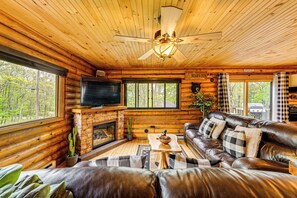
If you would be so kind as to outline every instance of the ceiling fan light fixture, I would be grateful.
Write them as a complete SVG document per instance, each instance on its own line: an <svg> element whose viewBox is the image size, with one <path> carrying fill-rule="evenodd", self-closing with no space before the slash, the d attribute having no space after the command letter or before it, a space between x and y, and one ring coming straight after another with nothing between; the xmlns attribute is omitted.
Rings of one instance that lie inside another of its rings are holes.
<svg viewBox="0 0 297 198"><path fill-rule="evenodd" d="M164 43L155 43L154 41L153 45L153 49L156 56L160 58L160 59L164 61L166 58L170 58L174 55L177 50L177 47L176 47L174 42Z"/></svg>

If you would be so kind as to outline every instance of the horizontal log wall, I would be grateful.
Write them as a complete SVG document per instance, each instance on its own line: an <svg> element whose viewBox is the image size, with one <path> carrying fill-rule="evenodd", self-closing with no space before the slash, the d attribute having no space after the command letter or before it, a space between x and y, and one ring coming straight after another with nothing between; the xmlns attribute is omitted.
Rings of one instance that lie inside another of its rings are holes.
<svg viewBox="0 0 297 198"><path fill-rule="evenodd" d="M180 109L172 110L125 110L125 120L130 119L128 118L133 117L133 126L132 124L133 136L136 138L146 138L147 134L143 130L148 129L150 133L161 133L165 128L169 133L178 134L183 134L183 126L185 122L196 122L203 116L199 110L187 107L192 103L193 99L189 97L191 94L191 82L201 83L201 89L204 93L211 94L217 96L217 75L210 76L205 79L191 79L187 80L186 77L185 70L140 70L136 71L130 70L110 70L106 72L108 78L113 79L138 78L150 79L153 78L164 78L181 79L180 90ZM125 132L127 132L127 127L125 121ZM211 82L210 78L213 78L213 82ZM151 128L150 126L155 126L155 128Z"/></svg>
<svg viewBox="0 0 297 198"><path fill-rule="evenodd" d="M0 44L44 60L69 70L65 81L64 90L65 101L62 102L65 109L65 113L61 119L48 123L40 123L39 125L25 129L18 127L8 127L10 129L0 128L0 167L15 163L21 163L25 169L34 169L41 168L55 159L57 166L65 160L68 150L67 136L73 125L73 115L70 113L72 108L78 107L80 100L80 74L94 75L95 68L91 65L60 47L50 43L44 38L40 36L26 27L21 25L9 17L0 14Z"/></svg>
<svg viewBox="0 0 297 198"><path fill-rule="evenodd" d="M146 138L147 134L143 130L148 129L150 133L161 133L166 128L169 133L179 134L183 134L183 127L184 123L198 121L202 116L201 112L196 109L191 109L187 107L193 102L193 99L188 97L191 95L191 83L201 83L201 90L205 93L211 94L217 98L217 74L223 72L229 73L233 75L247 75L248 73L241 68L232 68L227 67L224 69L221 68L217 69L212 68L208 69L186 70L187 69L171 70L141 69L139 70L110 70L106 71L108 78L121 80L122 79L137 79L144 78L142 79L159 78L174 78L181 79L180 92L180 109L176 110L125 110L125 120L129 119L129 117L133 117L134 121L132 127L134 138ZM258 75L262 78L272 78L273 73L283 71L295 73L297 68L286 68L282 67L268 68L262 67L264 68L254 69L249 73L252 75ZM194 77L189 79L188 74L195 74L207 73L210 75L205 79L198 79ZM125 131L127 134L127 127L125 121ZM209 80L213 78L213 83ZM155 126L155 129L149 126Z"/></svg>

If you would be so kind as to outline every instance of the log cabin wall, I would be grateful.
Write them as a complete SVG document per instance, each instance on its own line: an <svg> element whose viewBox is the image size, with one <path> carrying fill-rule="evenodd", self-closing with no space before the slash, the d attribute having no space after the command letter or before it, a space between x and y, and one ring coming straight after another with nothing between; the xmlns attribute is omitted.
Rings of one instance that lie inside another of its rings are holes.
<svg viewBox="0 0 297 198"><path fill-rule="evenodd" d="M113 79L125 79L129 78L136 79L138 78L149 79L163 78L166 79L170 78L175 79L181 79L180 90L180 97L179 101L180 105L180 109L176 109L172 110L168 109L160 110L126 110L124 114L125 116L125 120L129 119L129 117L133 117L133 126L132 124L133 136L136 138L146 138L147 134L143 130L148 129L150 133L160 133L166 128L169 133L178 134L183 134L183 126L185 122L193 122L197 121L202 116L201 112L196 109L191 109L188 107L191 103L192 99L188 97L191 95L191 82L201 83L201 89L203 92L211 94L216 96L217 94L216 86L217 86L217 76L210 76L204 79L187 79L185 70L140 70L136 71L130 70L112 70L110 71L106 71L108 78ZM125 122L125 132L127 132L126 120ZM213 82L210 81L210 78L213 78ZM149 128L153 125L156 128ZM122 97L122 101L124 100Z"/></svg>
<svg viewBox="0 0 297 198"><path fill-rule="evenodd" d="M161 133L166 128L169 133L179 134L183 134L183 125L187 122L197 122L202 117L202 113L198 110L187 107L192 103L193 99L188 97L191 95L191 83L201 83L201 90L205 93L214 95L217 99L217 73L226 72L232 75L248 75L244 69L233 69L229 68L223 69L217 69L211 68L209 69L205 69L189 70L185 69L175 70L161 70L151 69L129 70L110 70L106 71L107 77L111 79L115 79L119 80L126 79L147 79L166 78L181 79L180 90L180 109L172 110L125 110L125 120L129 119L129 117L133 117L134 121L132 127L134 138L146 138L147 134L143 130L148 129L150 133ZM274 72L286 71L291 72L296 72L296 68L289 69L280 67L278 68L265 68L263 69L252 69L250 75L259 75L263 76L267 75L272 76ZM199 74L208 74L206 79L199 78ZM126 120L125 122L125 133L127 133ZM155 129L150 127L152 125L156 127ZM124 101L124 95L121 100ZM212 77L213 81L210 81Z"/></svg>
<svg viewBox="0 0 297 198"><path fill-rule="evenodd" d="M132 124L133 136L136 138L146 138L147 134L143 130L148 129L149 133L160 133L166 128L169 133L178 134L183 134L183 126L185 122L197 122L202 116L201 112L196 109L192 109L188 107L191 104L193 99L189 98L191 94L191 83L201 83L201 90L205 93L211 94L217 97L217 90L216 92L217 83L217 79L216 75L209 76L204 79L200 78L196 79L188 79L187 74L195 73L195 71L191 71L187 72L184 70L141 70L137 71L127 70L112 70L107 72L107 77L111 79L143 78L152 79L164 78L181 79L180 90L180 96L179 101L180 105L180 109L172 110L167 109L163 110L125 110L125 120L130 119L128 118L133 117L133 126ZM127 132L127 127L125 121L125 132ZM213 78L213 82L211 82L210 78ZM151 128L150 126L155 126L155 128ZM122 102L124 99L122 97Z"/></svg>
<svg viewBox="0 0 297 198"><path fill-rule="evenodd" d="M80 103L80 74L94 75L95 68L83 60L68 52L59 46L52 44L38 34L23 26L12 19L0 14L0 44L47 61L63 68L68 69L68 73L63 87L63 91L65 100L61 101L63 106L65 103L63 117L53 122L40 122L37 126L25 128L18 127L0 128L0 166L4 166L15 163L21 163L24 169L32 169L41 168L54 160L58 166L64 161L68 151L68 147L67 136L73 125L73 116L70 110Z"/></svg>

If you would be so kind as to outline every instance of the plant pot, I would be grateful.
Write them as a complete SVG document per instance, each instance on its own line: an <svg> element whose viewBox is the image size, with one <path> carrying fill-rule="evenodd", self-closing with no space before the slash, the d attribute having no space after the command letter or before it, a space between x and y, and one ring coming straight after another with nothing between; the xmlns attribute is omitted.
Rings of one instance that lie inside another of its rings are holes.
<svg viewBox="0 0 297 198"><path fill-rule="evenodd" d="M78 159L78 155L76 154L75 156L71 157L67 156L66 159L66 165L67 167L71 167L75 165L77 163Z"/></svg>
<svg viewBox="0 0 297 198"><path fill-rule="evenodd" d="M132 134L127 134L127 138L130 142L133 138Z"/></svg>

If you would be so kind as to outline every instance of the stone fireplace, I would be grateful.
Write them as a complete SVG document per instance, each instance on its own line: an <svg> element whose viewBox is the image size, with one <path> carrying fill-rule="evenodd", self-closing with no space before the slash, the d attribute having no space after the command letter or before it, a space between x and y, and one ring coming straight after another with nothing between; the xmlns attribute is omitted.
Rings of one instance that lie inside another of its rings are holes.
<svg viewBox="0 0 297 198"><path fill-rule="evenodd" d="M124 110L128 108L124 106L119 106L115 107L105 107L97 109L84 108L80 109L71 109L74 114L74 125L78 127L78 135L77 146L76 150L82 155L89 153L93 150L113 140L120 140L124 139ZM108 125L114 122L114 128ZM101 126L109 128L107 129L101 129ZM113 139L111 132L113 129L114 131ZM95 140L92 139L95 137Z"/></svg>
<svg viewBox="0 0 297 198"><path fill-rule="evenodd" d="M110 142L115 141L116 129L116 121L112 122L99 124L93 126L93 133L92 140L93 144L92 148L95 149Z"/></svg>

